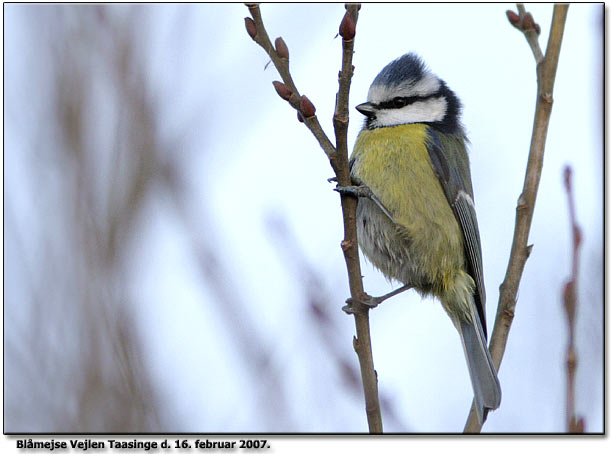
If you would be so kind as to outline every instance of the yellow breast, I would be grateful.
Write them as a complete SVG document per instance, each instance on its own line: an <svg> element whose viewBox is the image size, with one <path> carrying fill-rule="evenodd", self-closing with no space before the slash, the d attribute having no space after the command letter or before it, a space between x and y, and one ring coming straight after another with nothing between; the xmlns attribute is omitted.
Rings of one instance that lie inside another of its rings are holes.
<svg viewBox="0 0 611 454"><path fill-rule="evenodd" d="M357 140L352 157L353 161L352 175L369 187L391 214L396 224L395 233L387 246L392 250L397 250L396 245L391 243L402 238L409 244L408 248L411 261L417 260L423 272L429 276L435 287L444 287L451 275L464 266L463 238L462 233L437 177L433 171L426 144L428 126L421 124L407 124L403 125L362 131Z"/></svg>

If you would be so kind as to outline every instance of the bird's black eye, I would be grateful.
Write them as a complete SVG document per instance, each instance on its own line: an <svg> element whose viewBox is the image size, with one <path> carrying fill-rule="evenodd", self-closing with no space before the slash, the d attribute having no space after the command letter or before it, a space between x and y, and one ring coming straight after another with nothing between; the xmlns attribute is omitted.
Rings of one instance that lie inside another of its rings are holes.
<svg viewBox="0 0 611 454"><path fill-rule="evenodd" d="M430 96L421 97L423 96L412 96L410 97L396 97L378 104L378 107L382 109L398 109L406 106L418 101L423 100L428 98Z"/></svg>
<svg viewBox="0 0 611 454"><path fill-rule="evenodd" d="M408 99L404 97L397 97L392 100L392 106L395 108L399 108L403 107L408 104Z"/></svg>

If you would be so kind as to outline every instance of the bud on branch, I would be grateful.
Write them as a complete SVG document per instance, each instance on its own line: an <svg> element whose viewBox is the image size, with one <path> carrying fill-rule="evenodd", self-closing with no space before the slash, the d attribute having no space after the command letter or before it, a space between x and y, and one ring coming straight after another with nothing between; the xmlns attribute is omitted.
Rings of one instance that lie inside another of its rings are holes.
<svg viewBox="0 0 611 454"><path fill-rule="evenodd" d="M273 84L276 91L281 98L288 101L291 95L292 95L292 91L283 83L279 81L273 81Z"/></svg>
<svg viewBox="0 0 611 454"><path fill-rule="evenodd" d="M275 45L276 51L279 57L281 58L288 59L289 57L289 53L287 45L281 37L278 37L275 41Z"/></svg>
<svg viewBox="0 0 611 454"><path fill-rule="evenodd" d="M346 12L341 22L339 30L339 34L343 39L348 41L353 39L355 35L355 24L353 19L349 12Z"/></svg>
<svg viewBox="0 0 611 454"><path fill-rule="evenodd" d="M256 25L253 19L247 17L246 19L245 17L245 25L247 32L252 39L254 40L257 34L257 30Z"/></svg>
<svg viewBox="0 0 611 454"><path fill-rule="evenodd" d="M511 24L515 27L519 27L519 23L520 19L518 14L511 10L507 10L506 13L508 19Z"/></svg>
<svg viewBox="0 0 611 454"><path fill-rule="evenodd" d="M307 118L314 116L316 110L314 106L310 100L304 95L302 95L300 103L300 110L304 117Z"/></svg>
<svg viewBox="0 0 611 454"><path fill-rule="evenodd" d="M524 32L526 31L533 30L540 36L541 29L539 25L534 20L532 13L528 12L521 17L513 11L507 9L506 14L509 21L513 26Z"/></svg>
<svg viewBox="0 0 611 454"><path fill-rule="evenodd" d="M526 31L527 30L534 30L535 26L535 23L532 14L528 11L524 16L522 23L522 29Z"/></svg>

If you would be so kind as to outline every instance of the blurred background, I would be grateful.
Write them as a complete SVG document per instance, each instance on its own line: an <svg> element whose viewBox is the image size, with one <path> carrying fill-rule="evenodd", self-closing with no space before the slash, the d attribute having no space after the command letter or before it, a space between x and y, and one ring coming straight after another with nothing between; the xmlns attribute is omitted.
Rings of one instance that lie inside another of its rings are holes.
<svg viewBox="0 0 611 454"><path fill-rule="evenodd" d="M326 179L333 175L327 159L293 110L275 94L271 82L279 77L263 51L245 34L243 18L249 15L243 4L155 5L4 5L4 428L6 432L362 432L367 430L357 358L352 349L354 321L340 310L349 293L341 248L342 228L339 198ZM578 220L583 230L577 333L577 413L585 418L587 431L603 431L603 5L570 5L558 70L544 166L530 240L534 247L525 269L514 320L500 374L503 393L502 407L489 415L484 432L563 432L565 428L567 326L560 294L570 271L571 239L562 170L567 163L573 167ZM352 106L365 100L369 84L385 64L408 51L417 51L463 100L485 267L488 324L492 326L512 239L516 203L522 187L536 100L535 63L524 36L509 25L504 12L514 4L466 4L370 5L362 6L356 34L349 142L353 144L363 120ZM458 335L438 302L407 292L371 312L372 337L386 432L462 432L473 395ZM314 102L320 122L330 135L342 43L336 35L345 8L339 4L263 4L262 14L271 38L282 36L290 48L292 73L298 88ZM365 289L374 296L394 289L367 261L362 263ZM526 5L542 28L540 43L545 50L552 12L552 4Z"/></svg>

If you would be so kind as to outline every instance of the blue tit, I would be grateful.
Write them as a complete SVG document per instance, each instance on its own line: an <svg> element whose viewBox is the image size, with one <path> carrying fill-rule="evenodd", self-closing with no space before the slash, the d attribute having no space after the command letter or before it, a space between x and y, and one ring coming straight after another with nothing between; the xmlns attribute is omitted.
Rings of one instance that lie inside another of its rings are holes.
<svg viewBox="0 0 611 454"><path fill-rule="evenodd" d="M488 350L485 314L485 293L480 238L475 209L467 148L468 140L460 120L461 102L447 84L429 70L417 55L409 53L389 63L375 78L369 90L367 101L355 108L366 117L350 159L351 177L354 184L367 190L368 197L359 196L357 208L357 232L359 245L364 254L388 279L398 281L416 290L423 296L432 295L438 298L460 335L471 379L479 422L485 421L488 411L499 407L501 399L500 384Z"/></svg>

